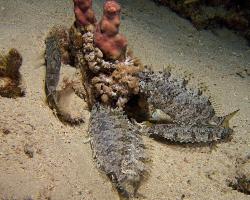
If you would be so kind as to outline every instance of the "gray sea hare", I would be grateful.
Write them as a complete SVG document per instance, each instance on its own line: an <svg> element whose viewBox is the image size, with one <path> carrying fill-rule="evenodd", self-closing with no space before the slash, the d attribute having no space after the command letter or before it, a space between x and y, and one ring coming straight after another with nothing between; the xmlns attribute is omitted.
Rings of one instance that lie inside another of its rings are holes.
<svg viewBox="0 0 250 200"><path fill-rule="evenodd" d="M91 114L89 132L95 159L100 169L109 177L123 197L131 198L136 195L136 191L147 173L146 166L146 154L141 134L160 139L183 143L209 143L226 139L232 134L232 130L228 126L228 121L233 114L223 117L217 117L208 98L198 90L187 89L185 80L172 78L170 72L154 72L144 68L140 62L126 51L123 59L116 60L107 58L104 51L98 48L95 42L95 30L88 30L83 24L76 23L68 30L62 27L53 29L46 39L46 68L45 89L48 102L51 108L56 110L62 121L73 123L81 121L72 114L72 109L67 108L67 104L62 108L59 103L70 100L68 93L79 97L86 101ZM78 82L72 79L67 81L65 87L59 87L61 64L66 61L74 67L78 78ZM150 122L142 133L135 121L140 122ZM77 1L77 6L81 7L81 3L85 1ZM116 6L118 2L112 1ZM83 109L79 105L78 110ZM80 20L76 17L76 22ZM95 27L95 23L91 24Z"/></svg>

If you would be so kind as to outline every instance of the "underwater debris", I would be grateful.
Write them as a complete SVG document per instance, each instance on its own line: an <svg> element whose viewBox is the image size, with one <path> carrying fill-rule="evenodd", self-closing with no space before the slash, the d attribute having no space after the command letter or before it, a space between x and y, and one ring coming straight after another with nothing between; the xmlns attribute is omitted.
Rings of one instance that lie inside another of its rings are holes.
<svg viewBox="0 0 250 200"><path fill-rule="evenodd" d="M131 123L121 109L115 109L97 104L92 108L89 131L91 138L91 142L95 158L100 169L104 171L115 185L119 192L124 196L130 198L135 196L136 191L145 175L146 169L144 165L146 158L144 150L144 145L141 136L136 128Z"/></svg>
<svg viewBox="0 0 250 200"><path fill-rule="evenodd" d="M24 147L24 152L29 158L33 158L34 156L34 150L33 145L27 144L25 144Z"/></svg>
<svg viewBox="0 0 250 200"><path fill-rule="evenodd" d="M13 98L24 96L25 92L24 91L24 87L22 86L21 77L19 70L22 64L22 57L20 53L15 49L14 48L9 50L8 54L4 55L0 54L0 95L4 97Z"/></svg>

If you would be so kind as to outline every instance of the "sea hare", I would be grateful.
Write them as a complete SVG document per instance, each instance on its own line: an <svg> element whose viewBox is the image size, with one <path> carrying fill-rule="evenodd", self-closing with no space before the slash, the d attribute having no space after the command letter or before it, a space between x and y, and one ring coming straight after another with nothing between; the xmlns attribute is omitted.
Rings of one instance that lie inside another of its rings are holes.
<svg viewBox="0 0 250 200"><path fill-rule="evenodd" d="M144 162L147 158L144 151L144 146L142 138L138 131L128 119L123 111L119 109L113 109L96 103L91 112L90 127L89 131L93 141L91 142L95 157L98 165L109 177L116 186L116 187L121 194L126 197L134 197L137 190L145 174L146 170Z"/></svg>
<svg viewBox="0 0 250 200"><path fill-rule="evenodd" d="M102 51L104 55L107 59L116 60L124 60L127 47L127 41L125 37L121 34L119 33L120 19L121 6L115 1L106 1L104 5L103 16L100 22L97 26L94 37L95 45Z"/></svg>
<svg viewBox="0 0 250 200"><path fill-rule="evenodd" d="M217 117L208 97L204 96L199 90L191 90L186 87L187 81L173 78L170 72L154 72L142 66L140 62L126 51L127 43L125 37L119 34L120 16L121 7L115 0L106 1L104 5L104 14L100 23L96 25L94 20L87 20L92 1L75 1L76 21L68 32L69 37L65 37L64 30L55 30L46 38L46 72L45 87L48 101L52 109L56 110L64 119L71 115L71 109L64 109L68 102L73 100L75 89L66 87L58 90L61 66L67 45L71 62L75 70L79 70L81 75L77 78L83 86L83 97L88 103L89 110L91 114L89 129L92 147L98 165L112 181L122 196L131 199L136 197L136 192L143 179L147 174L145 151L141 133L151 137L178 143L210 143L215 141L228 139L232 132L228 125L228 121L236 112L224 117ZM76 10L78 6L84 16L82 21ZM91 25L95 30L87 29ZM80 110L82 106L75 106ZM145 122L140 124L135 122ZM68 38L66 43L65 38Z"/></svg>
<svg viewBox="0 0 250 200"><path fill-rule="evenodd" d="M170 141L184 143L207 143L219 140L227 140L232 133L232 129L228 128L228 122L237 111L223 117L217 117L208 97L204 96L201 91L188 89L186 88L187 80L173 78L169 72L154 72L147 70L145 70L139 74L140 86L140 92L144 94L147 100L147 104L155 109L159 109L172 118L165 123L153 123L148 130L148 135L152 137L165 139Z"/></svg>

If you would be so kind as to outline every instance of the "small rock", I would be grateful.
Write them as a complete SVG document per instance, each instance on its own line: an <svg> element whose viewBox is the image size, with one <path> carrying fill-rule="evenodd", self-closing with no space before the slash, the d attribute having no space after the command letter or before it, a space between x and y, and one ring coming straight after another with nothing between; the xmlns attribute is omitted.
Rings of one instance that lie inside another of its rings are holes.
<svg viewBox="0 0 250 200"><path fill-rule="evenodd" d="M25 200L32 200L34 199L30 196L28 196L23 199Z"/></svg>
<svg viewBox="0 0 250 200"><path fill-rule="evenodd" d="M164 123L162 122L168 123L173 121L172 118L161 110L160 109L156 109L153 113L151 117L151 121L153 121L157 123Z"/></svg>
<svg viewBox="0 0 250 200"><path fill-rule="evenodd" d="M10 134L10 131L8 129L4 129L2 130L4 135L6 135Z"/></svg>
<svg viewBox="0 0 250 200"><path fill-rule="evenodd" d="M26 144L25 144L24 148L24 152L28 157L33 158L34 154L34 150L32 145Z"/></svg>

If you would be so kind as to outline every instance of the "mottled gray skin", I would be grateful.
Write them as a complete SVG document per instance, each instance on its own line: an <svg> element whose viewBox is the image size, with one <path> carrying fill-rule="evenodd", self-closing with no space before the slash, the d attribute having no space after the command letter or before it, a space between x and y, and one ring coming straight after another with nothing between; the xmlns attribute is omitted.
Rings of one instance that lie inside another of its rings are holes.
<svg viewBox="0 0 250 200"><path fill-rule="evenodd" d="M48 103L50 107L55 108L57 107L56 104L57 101L56 90L59 80L61 65L61 54L59 44L59 40L57 36L55 35L50 35L46 38L45 45L46 43L45 57L46 67L45 86L45 90L47 98Z"/></svg>
<svg viewBox="0 0 250 200"><path fill-rule="evenodd" d="M72 124L78 124L84 121L81 117L73 117L72 113L68 112L67 111L66 105L60 105L60 101L66 96L67 96L67 89L71 90L72 89L65 84L65 88L61 89L63 88L58 87L59 82L60 78L61 65L63 61L62 50L64 48L62 45L62 40L65 39L61 33L63 32L67 32L66 28L60 27L55 27L49 34L45 41L46 48L45 53L46 74L45 77L45 89L47 100L47 102L50 108L55 111L55 112L61 121L64 122ZM67 85L70 86L70 84Z"/></svg>
<svg viewBox="0 0 250 200"><path fill-rule="evenodd" d="M202 142L205 143L228 138L233 131L229 128L222 127L225 117L217 117L211 104L207 96L202 95L200 91L191 90L186 88L186 81L182 79L178 80L173 78L169 72L154 72L146 70L139 74L141 92L146 95L148 104L156 109L162 110L172 118L172 122L164 124L155 124L149 129L148 134L153 137L166 139L174 142L189 143L198 143Z"/></svg>
<svg viewBox="0 0 250 200"><path fill-rule="evenodd" d="M104 171L116 186L119 192L124 196L129 198L134 196L137 189L142 179L145 170L144 161L145 161L144 146L141 136L136 129L131 123L126 116L122 110L115 109L97 104L96 104L91 111L91 115L89 132L92 138L92 146L94 153L95 158L99 167Z"/></svg>

